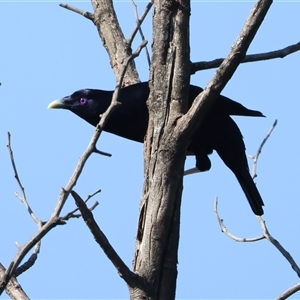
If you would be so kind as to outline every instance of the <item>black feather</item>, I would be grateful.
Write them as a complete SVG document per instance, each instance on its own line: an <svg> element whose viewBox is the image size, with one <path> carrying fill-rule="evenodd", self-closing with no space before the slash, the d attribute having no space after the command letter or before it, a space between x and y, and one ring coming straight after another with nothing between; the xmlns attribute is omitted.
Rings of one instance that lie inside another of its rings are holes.
<svg viewBox="0 0 300 300"><path fill-rule="evenodd" d="M263 117L262 113L258 111L248 109L239 103L220 95L214 105L205 118L202 124L195 132L187 149L187 153L195 155L196 159L196 167L201 171L206 171L210 169L211 165L208 155L215 150L227 166L236 176L246 196L255 215L262 215L263 211L262 207L264 204L260 195L250 175L245 152L245 146L241 132L235 122L231 119L230 115ZM122 137L139 142L143 142L146 133L148 122L148 112L146 104L149 94L148 82L140 83L121 89L118 101L122 104L111 116L106 124L104 130ZM86 89L75 92L72 95L62 98L59 105L55 101L48 106L53 109L57 107L68 109L91 124L96 126L100 120L99 115L105 112L111 102L113 91L106 91L91 89ZM199 87L191 85L189 93L189 107L194 100L203 90Z"/></svg>

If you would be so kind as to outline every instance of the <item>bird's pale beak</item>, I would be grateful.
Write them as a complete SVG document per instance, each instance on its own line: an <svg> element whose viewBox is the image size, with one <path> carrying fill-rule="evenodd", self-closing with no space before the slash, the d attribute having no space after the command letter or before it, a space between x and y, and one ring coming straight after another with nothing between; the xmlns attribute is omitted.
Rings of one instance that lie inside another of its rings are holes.
<svg viewBox="0 0 300 300"><path fill-rule="evenodd" d="M55 100L49 104L47 108L50 109L66 108L64 107L66 106L62 100L63 99L58 99L56 100Z"/></svg>

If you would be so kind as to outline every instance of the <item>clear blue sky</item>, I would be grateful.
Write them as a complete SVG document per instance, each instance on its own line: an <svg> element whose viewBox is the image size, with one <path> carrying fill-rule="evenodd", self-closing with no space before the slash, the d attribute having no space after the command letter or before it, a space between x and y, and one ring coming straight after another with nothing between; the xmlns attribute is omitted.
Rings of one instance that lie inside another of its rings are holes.
<svg viewBox="0 0 300 300"><path fill-rule="evenodd" d="M7 150L7 131L11 132L16 163L31 206L40 219L47 221L55 205L61 188L66 184L78 160L93 133L94 128L66 110L46 110L48 102L82 88L114 89L115 79L96 29L90 21L58 6L59 2L1 2L0 19L1 52L0 59L1 102L0 119L1 195L0 228L1 240L0 261L7 267L17 251L14 242L25 243L36 230L35 225L14 193L19 190L14 178ZM183 196L177 291L177 299L216 298L274 298L299 280L290 266L276 249L266 240L254 243L237 243L222 234L213 213L213 199L219 196L219 211L228 228L239 237L260 236L261 230L235 178L214 153L211 171L185 178ZM300 52L285 58L242 65L224 90L223 94L265 114L265 119L235 118L244 136L248 154L254 154L273 121L278 118L278 126L265 147L259 161L257 184L265 203L265 219L270 231L292 255L299 264L300 217L299 180L300 158L299 125L299 80ZM97 244L81 219L74 219L50 232L43 240L39 259L34 267L18 278L30 298L37 299L128 299L127 287ZM103 192L94 198L101 203L93 213L103 231L125 262L130 266L133 258L139 202L143 183L143 150L142 145L104 133L98 144L100 149L114 154L111 158L95 155L90 159L75 190L83 197L101 188ZM192 2L191 32L192 61L209 60L226 56L254 2ZM300 2L275 2L248 52L253 53L279 49L299 41ZM131 2L115 2L115 8L127 38L135 25L134 15ZM196 73L191 82L204 87L215 70ZM144 52L137 60L141 80L148 80L148 67ZM142 29L151 46L151 13ZM92 11L90 2L71 3L84 10ZM69 198L64 210L65 213L74 208L73 198ZM194 158L187 158L186 168L194 166ZM143 11L147 2L138 2L139 11ZM137 38L135 46L141 41Z"/></svg>

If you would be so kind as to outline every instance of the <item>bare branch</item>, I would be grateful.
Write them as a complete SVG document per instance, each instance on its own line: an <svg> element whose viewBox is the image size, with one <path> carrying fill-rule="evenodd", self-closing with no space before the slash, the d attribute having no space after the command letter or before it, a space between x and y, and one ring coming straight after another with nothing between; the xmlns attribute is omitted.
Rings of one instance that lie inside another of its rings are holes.
<svg viewBox="0 0 300 300"><path fill-rule="evenodd" d="M240 242L255 242L261 240L265 238L264 235L252 238L241 238L234 235L230 232L228 230L224 224L224 220L220 218L218 211L218 198L216 198L214 204L214 213L218 221L222 232L235 241Z"/></svg>
<svg viewBox="0 0 300 300"><path fill-rule="evenodd" d="M75 209L71 212L70 212L65 216L60 219L67 221L72 218L79 218L83 216L81 214L77 214L73 211L77 211L79 209L77 208ZM88 209L91 211L93 211L99 204L99 202L97 201Z"/></svg>
<svg viewBox="0 0 300 300"><path fill-rule="evenodd" d="M137 18L137 25L134 29L129 39L128 40L128 44L131 45L137 32L141 26L141 24L142 24L144 20L151 8L153 4L153 3L151 0L147 5L143 14L139 20L138 17ZM136 15L137 16L137 12Z"/></svg>
<svg viewBox="0 0 300 300"><path fill-rule="evenodd" d="M245 58L240 62L243 63L254 62L258 61L267 60L278 58L284 58L284 57L300 50L300 42L297 43L289 46L279 50L262 53L249 55L245 56ZM222 63L224 60L224 58L220 58L210 61L204 61L193 63L192 62L191 70L191 74L195 74L197 71L210 69L219 67Z"/></svg>
<svg viewBox="0 0 300 300"><path fill-rule="evenodd" d="M94 22L94 15L91 13L77 8L68 4L59 4L60 7L64 8L79 14L90 20Z"/></svg>
<svg viewBox="0 0 300 300"><path fill-rule="evenodd" d="M26 294L17 280L15 276L12 276L12 277L7 285L5 290L7 294L13 300L29 300L29 298ZM3 265L0 262L0 278L4 275L5 271L6 271Z"/></svg>
<svg viewBox="0 0 300 300"><path fill-rule="evenodd" d="M15 193L16 197L23 203L26 209L31 217L37 225L39 231L41 229L43 224L41 220L35 215L28 202L26 196L25 189L22 184L19 176L15 162L12 148L11 143L11 135L8 131L8 142L7 146L9 153L14 173L14 176L21 190L21 196L17 193ZM38 254L40 250L41 242L38 242L35 246L32 254L26 262L15 270L14 275L18 276L33 266L36 261L38 257ZM17 247L20 249L21 248L17 243Z"/></svg>
<svg viewBox="0 0 300 300"><path fill-rule="evenodd" d="M131 0L132 3L134 8L137 25L137 26L134 31L129 40L129 45L130 47L137 31L136 30L137 28L140 33L140 35L142 39L142 41L145 41L145 39L144 35L142 31L141 25L146 16L150 10L152 6L153 3L151 2L148 3L144 12L141 19L139 19L138 15L137 6L134 1L135 0ZM151 63L149 52L147 46L145 48L147 60L150 67Z"/></svg>
<svg viewBox="0 0 300 300"><path fill-rule="evenodd" d="M292 295L300 290L300 283L297 283L297 284L293 286L288 289L283 293L274 300L284 300L288 298Z"/></svg>
<svg viewBox="0 0 300 300"><path fill-rule="evenodd" d="M72 218L77 218L81 217L81 214L74 214L79 210L78 207L72 211L68 213L63 217L61 217L61 219L66 221ZM86 203L93 197L97 194L101 192L101 190L100 189L91 195L88 195L87 199L83 201ZM97 201L88 209L91 211L95 209L99 204Z"/></svg>
<svg viewBox="0 0 300 300"><path fill-rule="evenodd" d="M255 156L251 157L253 160L252 173L252 177L254 180L257 176L257 165L258 159L261 153L263 147L269 138L271 134L275 128L277 124L277 120L275 120L275 121L267 134L263 140L256 153Z"/></svg>
<svg viewBox="0 0 300 300"><path fill-rule="evenodd" d="M16 165L14 160L13 151L11 145L11 135L9 131L8 134L8 142L7 147L9 152L12 165L14 173L14 176L21 190L22 196L19 196L17 193L15 194L17 198L19 198L26 208L28 212L34 221L38 226L40 228L42 224L42 223L36 216L33 212L27 200L24 187L23 187L17 171Z"/></svg>
<svg viewBox="0 0 300 300"><path fill-rule="evenodd" d="M137 281L140 281L140 277L136 274L132 272L120 257L112 246L109 242L105 235L101 230L95 220L91 211L87 207L85 203L76 192L72 189L71 193L81 213L83 218L94 237L96 241L100 246L103 250L106 255L113 264L117 270L121 278L123 278L127 284L131 287L136 287Z"/></svg>
<svg viewBox="0 0 300 300"><path fill-rule="evenodd" d="M288 261L291 265L292 269L297 273L298 277L300 277L300 270L297 264L292 257L275 238L272 237L267 228L264 220L260 216L256 216L261 227L262 228L264 237L276 247L280 252Z"/></svg>

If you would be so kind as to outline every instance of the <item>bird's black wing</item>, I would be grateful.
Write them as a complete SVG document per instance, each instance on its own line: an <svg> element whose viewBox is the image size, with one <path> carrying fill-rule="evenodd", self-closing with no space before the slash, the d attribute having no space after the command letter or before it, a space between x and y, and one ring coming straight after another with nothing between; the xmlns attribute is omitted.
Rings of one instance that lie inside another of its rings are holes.
<svg viewBox="0 0 300 300"><path fill-rule="evenodd" d="M258 215L263 215L263 202L255 185L249 173L247 161L245 153L245 147L241 133L238 127L229 115L258 116L264 116L260 112L248 109L242 105L224 96L219 96L215 104L205 117L201 126L195 132L192 136L187 151L196 156L196 167L201 171L209 170L211 165L208 155L215 149L226 165L230 168L237 178L241 186L244 191L254 213ZM146 104L149 94L148 82L144 82L129 86L125 88L121 89L118 101L122 103L120 107L116 109L107 122L104 130L122 137L143 143L147 128L149 115ZM94 126L98 124L101 114L105 112L111 101L113 91L107 91L88 89L75 92L71 95L53 102L49 105L49 108L64 108L70 110ZM188 106L190 107L195 98L203 91L200 87L190 85Z"/></svg>

